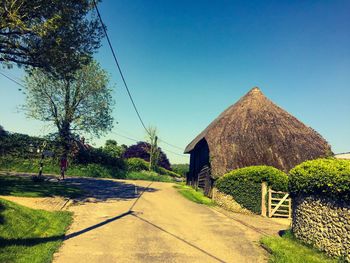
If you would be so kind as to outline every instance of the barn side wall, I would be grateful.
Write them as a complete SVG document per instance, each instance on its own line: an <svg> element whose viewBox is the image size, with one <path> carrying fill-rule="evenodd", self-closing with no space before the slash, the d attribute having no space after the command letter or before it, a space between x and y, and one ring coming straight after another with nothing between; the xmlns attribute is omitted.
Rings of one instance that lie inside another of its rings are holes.
<svg viewBox="0 0 350 263"><path fill-rule="evenodd" d="M187 184L194 186L196 186L198 182L198 175L201 170L204 166L206 166L210 167L209 158L209 148L207 143L205 139L202 139L190 153L190 170L188 174L187 180Z"/></svg>
<svg viewBox="0 0 350 263"><path fill-rule="evenodd" d="M294 235L299 239L324 251L331 256L337 257L344 256L350 263L350 204L336 202L336 201L321 197L315 196L298 196L293 199L293 222L292 227Z"/></svg>

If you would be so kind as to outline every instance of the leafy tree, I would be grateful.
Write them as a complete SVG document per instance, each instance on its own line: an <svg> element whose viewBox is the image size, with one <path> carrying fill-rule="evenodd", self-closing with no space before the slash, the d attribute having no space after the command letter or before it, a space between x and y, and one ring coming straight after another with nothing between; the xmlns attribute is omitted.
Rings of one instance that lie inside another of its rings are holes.
<svg viewBox="0 0 350 263"><path fill-rule="evenodd" d="M93 52L100 46L100 41L103 36L102 26L92 13L93 5L91 0L2 0L0 6L0 62L10 67L14 64L28 68L28 66L39 67L52 74L59 77L73 77L76 70L87 64L91 61Z"/></svg>
<svg viewBox="0 0 350 263"><path fill-rule="evenodd" d="M114 140L108 140L105 142L105 146L102 148L104 152L105 152L111 156L112 157L116 158L120 158L124 152L126 148L122 145L123 146L118 146L117 142Z"/></svg>
<svg viewBox="0 0 350 263"><path fill-rule="evenodd" d="M123 155L123 158L140 158L148 162L150 161L150 156L149 151L151 146L149 143L145 142L138 142L137 144L129 146L125 151ZM160 153L158 163L159 166L164 168L168 170L171 170L171 168L169 160L164 152L159 148Z"/></svg>
<svg viewBox="0 0 350 263"><path fill-rule="evenodd" d="M189 164L173 164L171 165L172 171L185 177L186 175L189 171Z"/></svg>
<svg viewBox="0 0 350 263"><path fill-rule="evenodd" d="M157 134L157 129L154 127L149 127L147 131L148 141L148 142L150 146L148 150L149 150L150 161L149 162L149 170L154 171L156 171L158 167L158 164L160 156L160 150L157 144L158 139Z"/></svg>
<svg viewBox="0 0 350 263"><path fill-rule="evenodd" d="M69 80L52 78L42 70L34 68L26 78L26 102L24 107L29 117L54 124L57 128L64 155L68 154L71 146L74 133L87 133L98 137L105 132L112 128L113 119L111 114L114 101L111 94L111 90L108 86L109 78L105 70L101 69L97 62L92 62L76 72L73 79Z"/></svg>
<svg viewBox="0 0 350 263"><path fill-rule="evenodd" d="M7 133L3 127L3 126L0 125L0 137L8 135L7 134Z"/></svg>

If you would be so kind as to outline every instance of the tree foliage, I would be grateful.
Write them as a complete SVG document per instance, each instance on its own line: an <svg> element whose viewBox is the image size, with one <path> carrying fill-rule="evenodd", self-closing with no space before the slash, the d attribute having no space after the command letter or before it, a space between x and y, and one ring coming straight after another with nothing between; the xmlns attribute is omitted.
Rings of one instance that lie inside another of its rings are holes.
<svg viewBox="0 0 350 263"><path fill-rule="evenodd" d="M73 77L76 70L80 69L84 65L88 64L91 60L93 52L100 46L100 41L103 36L102 26L92 12L93 7L92 0L2 0L0 6L0 63L4 63L8 66L15 64L28 67L29 66L39 67L56 76Z"/></svg>
<svg viewBox="0 0 350 263"><path fill-rule="evenodd" d="M57 128L60 139L65 153L67 154L70 148L73 133L85 133L94 135L98 137L113 127L112 107L114 103L111 92L112 92L108 85L109 78L106 72L96 62L92 62L76 72L73 79L69 80L52 78L42 70L34 68L26 78L26 102L24 107L29 117L42 121L54 124Z"/></svg>
<svg viewBox="0 0 350 263"><path fill-rule="evenodd" d="M150 161L149 162L149 170L153 171L157 171L159 159L160 157L160 150L157 144L158 139L157 134L157 129L154 127L149 127L147 131L148 142L150 146L148 150L149 150Z"/></svg>
<svg viewBox="0 0 350 263"><path fill-rule="evenodd" d="M103 151L114 158L119 158L122 156L125 151L127 147L128 146L124 145L119 146L117 142L118 141L113 140L109 139L111 140L106 140L105 145L102 149Z"/></svg>
<svg viewBox="0 0 350 263"><path fill-rule="evenodd" d="M124 158L140 158L148 162L150 161L150 153L149 155L150 144L146 142L138 142L137 144L129 146L126 150L123 155ZM159 166L164 168L168 170L172 170L171 169L170 163L165 153L159 148L160 153L158 163Z"/></svg>

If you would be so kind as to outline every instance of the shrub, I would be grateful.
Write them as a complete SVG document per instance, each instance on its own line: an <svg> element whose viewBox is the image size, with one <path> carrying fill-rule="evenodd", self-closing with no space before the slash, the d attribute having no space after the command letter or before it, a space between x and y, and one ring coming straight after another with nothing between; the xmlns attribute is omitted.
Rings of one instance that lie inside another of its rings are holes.
<svg viewBox="0 0 350 263"><path fill-rule="evenodd" d="M303 194L311 195L312 194L323 195L338 200L350 201L350 161L346 160L330 159L317 159L310 161L306 161L292 169L289 174L290 179L289 184L289 190L292 195Z"/></svg>
<svg viewBox="0 0 350 263"><path fill-rule="evenodd" d="M128 158L130 159L126 159L127 169L129 171L137 171L148 170L149 168L149 163L144 160L140 158Z"/></svg>
<svg viewBox="0 0 350 263"><path fill-rule="evenodd" d="M180 176L186 177L186 175L189 171L189 164L175 164L171 165L172 170L176 173L182 175Z"/></svg>
<svg viewBox="0 0 350 263"><path fill-rule="evenodd" d="M181 177L181 175L172 171L170 171L162 167L160 167L159 166L158 171L161 175L167 175L173 177Z"/></svg>
<svg viewBox="0 0 350 263"><path fill-rule="evenodd" d="M149 153L151 146L149 143L145 142L138 142L138 143L127 148L123 154L123 158L140 158L148 162L150 161L150 155ZM168 170L172 170L171 169L170 163L166 155L162 150L163 149L159 148L160 153L158 163L159 166L164 168Z"/></svg>
<svg viewBox="0 0 350 263"><path fill-rule="evenodd" d="M267 182L268 186L277 191L286 191L288 187L288 176L283 172L273 167L267 166L251 166L231 171L216 181L216 186L219 191L231 196L241 205L245 208L257 213L261 213L261 182Z"/></svg>

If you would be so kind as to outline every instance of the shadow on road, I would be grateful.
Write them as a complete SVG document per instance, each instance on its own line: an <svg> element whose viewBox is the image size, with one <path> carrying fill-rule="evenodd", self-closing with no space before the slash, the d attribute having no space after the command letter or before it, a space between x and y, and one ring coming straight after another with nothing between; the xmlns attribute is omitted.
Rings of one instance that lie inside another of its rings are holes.
<svg viewBox="0 0 350 263"><path fill-rule="evenodd" d="M154 192L158 190L154 188L137 186L136 185L119 181L106 180L93 178L69 178L64 181L71 185L76 186L80 188L86 192L83 196L78 199L78 201L84 201L95 202L106 201L110 199L124 200L128 200L137 198L144 192ZM88 198L93 198L94 200L92 201Z"/></svg>

